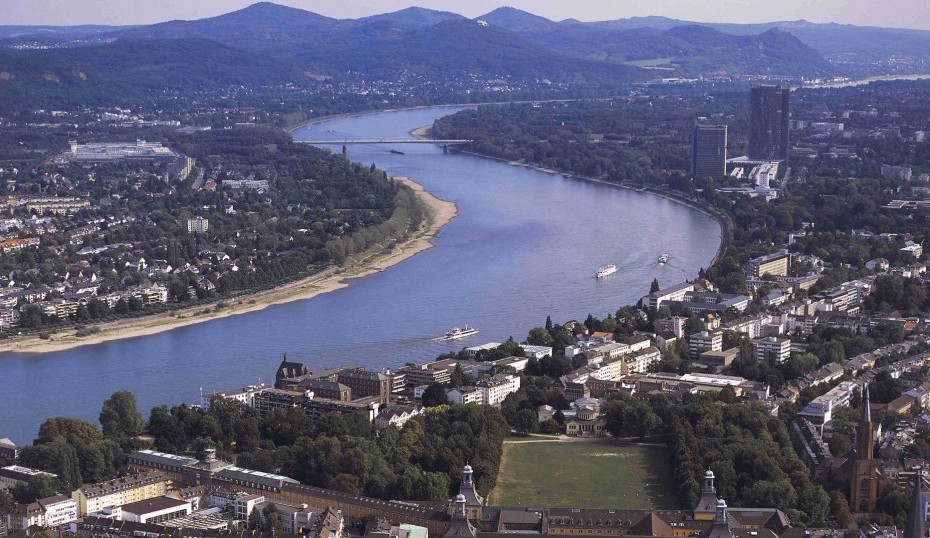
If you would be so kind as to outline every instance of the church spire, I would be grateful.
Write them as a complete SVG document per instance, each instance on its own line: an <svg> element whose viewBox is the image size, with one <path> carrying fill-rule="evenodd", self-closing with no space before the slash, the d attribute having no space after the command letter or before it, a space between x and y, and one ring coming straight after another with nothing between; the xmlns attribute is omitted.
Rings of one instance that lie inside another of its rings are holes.
<svg viewBox="0 0 930 538"><path fill-rule="evenodd" d="M923 481L922 475L919 471L915 476L911 494L911 501L904 530L904 538L923 538L925 533L925 504L922 491Z"/></svg>
<svg viewBox="0 0 930 538"><path fill-rule="evenodd" d="M871 422L869 388L866 384L864 391L862 406L863 406L861 416L860 423L867 423Z"/></svg>
<svg viewBox="0 0 930 538"><path fill-rule="evenodd" d="M851 476L849 497L850 501L850 508L855 512L874 512L876 509L880 486L878 469L874 460L874 447L876 440L876 425L871 420L869 391L868 386L864 386L861 417L856 427L856 452Z"/></svg>

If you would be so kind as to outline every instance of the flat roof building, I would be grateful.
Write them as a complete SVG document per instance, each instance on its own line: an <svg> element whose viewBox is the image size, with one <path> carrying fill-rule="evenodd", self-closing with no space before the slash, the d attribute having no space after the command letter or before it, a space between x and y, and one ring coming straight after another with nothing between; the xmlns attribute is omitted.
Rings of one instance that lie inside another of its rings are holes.
<svg viewBox="0 0 930 538"><path fill-rule="evenodd" d="M775 276L787 276L790 265L790 253L786 250L779 250L778 252L758 257L747 262L746 267L746 275L747 279L757 279L767 274Z"/></svg>
<svg viewBox="0 0 930 538"><path fill-rule="evenodd" d="M790 88L776 85L752 85L750 89L750 130L748 152L749 160L778 160L787 161L789 149Z"/></svg>
<svg viewBox="0 0 930 538"><path fill-rule="evenodd" d="M694 123L692 131L691 174L694 178L708 178L719 179L725 177L726 173L727 149L727 124L709 121L705 118L697 118Z"/></svg>
<svg viewBox="0 0 930 538"><path fill-rule="evenodd" d="M191 503L188 501L184 501L167 497L158 497L123 505L121 509L123 520L144 523L152 523L156 524L173 519L186 516L192 513Z"/></svg>

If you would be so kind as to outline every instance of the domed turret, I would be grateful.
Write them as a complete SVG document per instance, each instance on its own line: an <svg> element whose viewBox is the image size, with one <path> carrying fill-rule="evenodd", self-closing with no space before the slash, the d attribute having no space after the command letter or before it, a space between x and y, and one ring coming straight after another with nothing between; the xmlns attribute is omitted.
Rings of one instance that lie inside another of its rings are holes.
<svg viewBox="0 0 930 538"><path fill-rule="evenodd" d="M448 538L474 538L477 533L475 529L469 521L466 506L466 497L462 494L458 494L453 500L455 508L452 516L452 520L444 536Z"/></svg>
<svg viewBox="0 0 930 538"><path fill-rule="evenodd" d="M468 463L463 467L462 476L462 480L460 487L459 494L465 497L466 501L466 505L470 508L477 508L483 506L483 499L477 492L473 477L473 469Z"/></svg>
<svg viewBox="0 0 930 538"><path fill-rule="evenodd" d="M727 511L727 505L724 499L719 499L716 503L715 517L713 523L706 536L708 538L733 538L733 534L730 528Z"/></svg>
<svg viewBox="0 0 930 538"><path fill-rule="evenodd" d="M701 494L693 510L695 520L709 521L714 519L717 506L717 501L716 492L714 484L715 476L712 470L708 469L705 473L701 490Z"/></svg>

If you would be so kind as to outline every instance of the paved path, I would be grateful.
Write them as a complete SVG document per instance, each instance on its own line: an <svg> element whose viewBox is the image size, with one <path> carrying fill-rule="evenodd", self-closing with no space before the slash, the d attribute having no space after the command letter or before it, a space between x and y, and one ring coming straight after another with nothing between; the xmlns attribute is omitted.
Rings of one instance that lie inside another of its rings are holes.
<svg viewBox="0 0 930 538"><path fill-rule="evenodd" d="M502 443L507 444L566 442L575 443L595 443L625 445L656 446L666 447L666 443L645 442L641 442L635 439L615 439L608 437L580 437L568 436L563 434L557 437L530 436L526 438L506 439Z"/></svg>

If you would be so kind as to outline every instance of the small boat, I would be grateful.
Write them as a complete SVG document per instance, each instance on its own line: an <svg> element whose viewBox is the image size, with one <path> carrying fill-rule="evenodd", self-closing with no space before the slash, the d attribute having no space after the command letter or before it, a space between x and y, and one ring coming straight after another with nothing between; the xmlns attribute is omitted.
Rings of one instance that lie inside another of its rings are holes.
<svg viewBox="0 0 930 538"><path fill-rule="evenodd" d="M666 252L666 253L661 254L658 259L658 263L663 264L667 263L670 257L670 254Z"/></svg>
<svg viewBox="0 0 930 538"><path fill-rule="evenodd" d="M617 266L613 264L609 264L601 267L596 271L596 278L602 278L610 275L618 271Z"/></svg>
<svg viewBox="0 0 930 538"><path fill-rule="evenodd" d="M452 340L469 337L474 335L478 333L477 330L467 325L460 328L455 327L449 331L444 334L439 340Z"/></svg>
<svg viewBox="0 0 930 538"><path fill-rule="evenodd" d="M390 149L389 152L393 154L404 155L406 154L402 151L394 149Z"/></svg>

